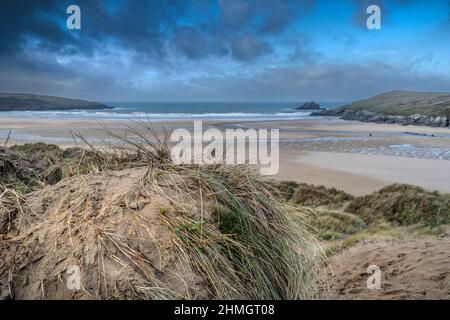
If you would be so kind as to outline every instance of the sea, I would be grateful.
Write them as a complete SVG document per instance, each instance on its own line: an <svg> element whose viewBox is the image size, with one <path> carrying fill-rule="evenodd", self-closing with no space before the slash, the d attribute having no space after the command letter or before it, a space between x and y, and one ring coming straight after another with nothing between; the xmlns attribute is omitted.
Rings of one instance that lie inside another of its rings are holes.
<svg viewBox="0 0 450 320"><path fill-rule="evenodd" d="M137 120L164 121L193 119L210 120L241 120L245 121L258 120L296 120L309 118L310 112L295 110L296 107L302 106L304 102L102 102L114 109L94 110L41 111L15 111L1 112L0 117L22 118L71 119L125 120L129 119ZM317 102L322 107L328 109L337 107L346 104L345 102Z"/></svg>

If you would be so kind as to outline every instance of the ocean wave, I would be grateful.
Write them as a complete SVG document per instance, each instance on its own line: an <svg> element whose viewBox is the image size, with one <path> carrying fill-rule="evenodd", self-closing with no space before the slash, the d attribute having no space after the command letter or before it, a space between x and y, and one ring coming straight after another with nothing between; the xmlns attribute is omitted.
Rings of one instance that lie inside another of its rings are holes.
<svg viewBox="0 0 450 320"><path fill-rule="evenodd" d="M263 113L248 113L244 112L218 113L161 113L139 112L131 112L97 111L75 110L68 111L16 111L2 112L0 116L7 117L59 118L68 118L72 119L80 118L84 119L88 118L93 119L111 119L109 120L119 119L164 120L189 119L225 119L229 120L238 119L301 119L308 118L310 114L309 112L285 112Z"/></svg>

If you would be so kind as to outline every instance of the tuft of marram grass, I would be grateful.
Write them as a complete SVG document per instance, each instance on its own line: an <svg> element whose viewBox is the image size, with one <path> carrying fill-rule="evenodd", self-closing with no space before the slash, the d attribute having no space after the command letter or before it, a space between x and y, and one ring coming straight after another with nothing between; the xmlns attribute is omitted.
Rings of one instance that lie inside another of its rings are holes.
<svg viewBox="0 0 450 320"><path fill-rule="evenodd" d="M274 197L274 189L252 168L247 165L232 166L228 165L176 165L171 162L167 134L160 140L151 126L141 123L148 135L129 127L130 135L122 136L110 132L111 136L124 142L121 147L113 147L116 154L119 149L121 156L126 155L135 163L149 166L148 174L142 180L144 189L152 185L152 190L159 190L160 194L176 206L181 214L173 217L160 210L160 215L171 231L173 241L181 258L185 260L185 264L204 277L208 283L210 296L216 299L243 298L248 299L306 299L315 298L317 293L317 266L324 258L324 253L307 226L301 209L283 203ZM157 288L156 295L171 296L166 291ZM167 185L172 192L166 194ZM154 287L150 292L155 293Z"/></svg>
<svg viewBox="0 0 450 320"><path fill-rule="evenodd" d="M198 273L207 278L211 296L218 299L240 298L249 299L307 299L316 297L317 276L315 267L323 257L323 253L318 243L307 229L301 212L278 201L272 194L271 187L259 176L246 166L174 166L156 177L167 186L168 181L172 181L172 187L183 194L184 201L191 199L189 206L191 212L196 212L195 219L185 214L176 217L162 216L172 232L174 242L181 257ZM214 203L212 218L203 217L205 208L202 203ZM171 169L175 175L181 175L191 182L179 183L169 177ZM175 204L180 199L171 199ZM167 199L172 196L166 194Z"/></svg>

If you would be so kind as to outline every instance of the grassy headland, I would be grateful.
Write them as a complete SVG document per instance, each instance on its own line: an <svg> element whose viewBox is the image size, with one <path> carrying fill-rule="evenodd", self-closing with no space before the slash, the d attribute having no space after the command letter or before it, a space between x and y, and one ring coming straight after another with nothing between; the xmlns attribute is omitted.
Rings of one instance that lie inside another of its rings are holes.
<svg viewBox="0 0 450 320"><path fill-rule="evenodd" d="M414 125L424 125L440 127L448 127L450 115L450 93L419 92L405 91L398 90L384 93L362 100L330 110L314 113L314 115L326 115L339 116L347 120L357 120L367 122L411 124Z"/></svg>
<svg viewBox="0 0 450 320"><path fill-rule="evenodd" d="M111 109L111 107L101 103L83 100L41 95L31 94L7 93L0 93L0 111L33 111L56 110L85 109Z"/></svg>

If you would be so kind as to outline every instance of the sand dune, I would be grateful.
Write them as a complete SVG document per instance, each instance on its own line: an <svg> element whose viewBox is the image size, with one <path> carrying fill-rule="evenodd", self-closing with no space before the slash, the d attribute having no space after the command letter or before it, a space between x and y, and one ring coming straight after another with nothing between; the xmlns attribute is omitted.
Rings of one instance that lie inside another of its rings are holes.
<svg viewBox="0 0 450 320"><path fill-rule="evenodd" d="M330 259L330 267L327 278L331 283L331 291L327 294L327 298L353 299L450 299L450 237L439 238L432 238L402 241L364 241L338 254ZM371 265L377 265L381 270L381 289L367 289L368 274L366 269Z"/></svg>

